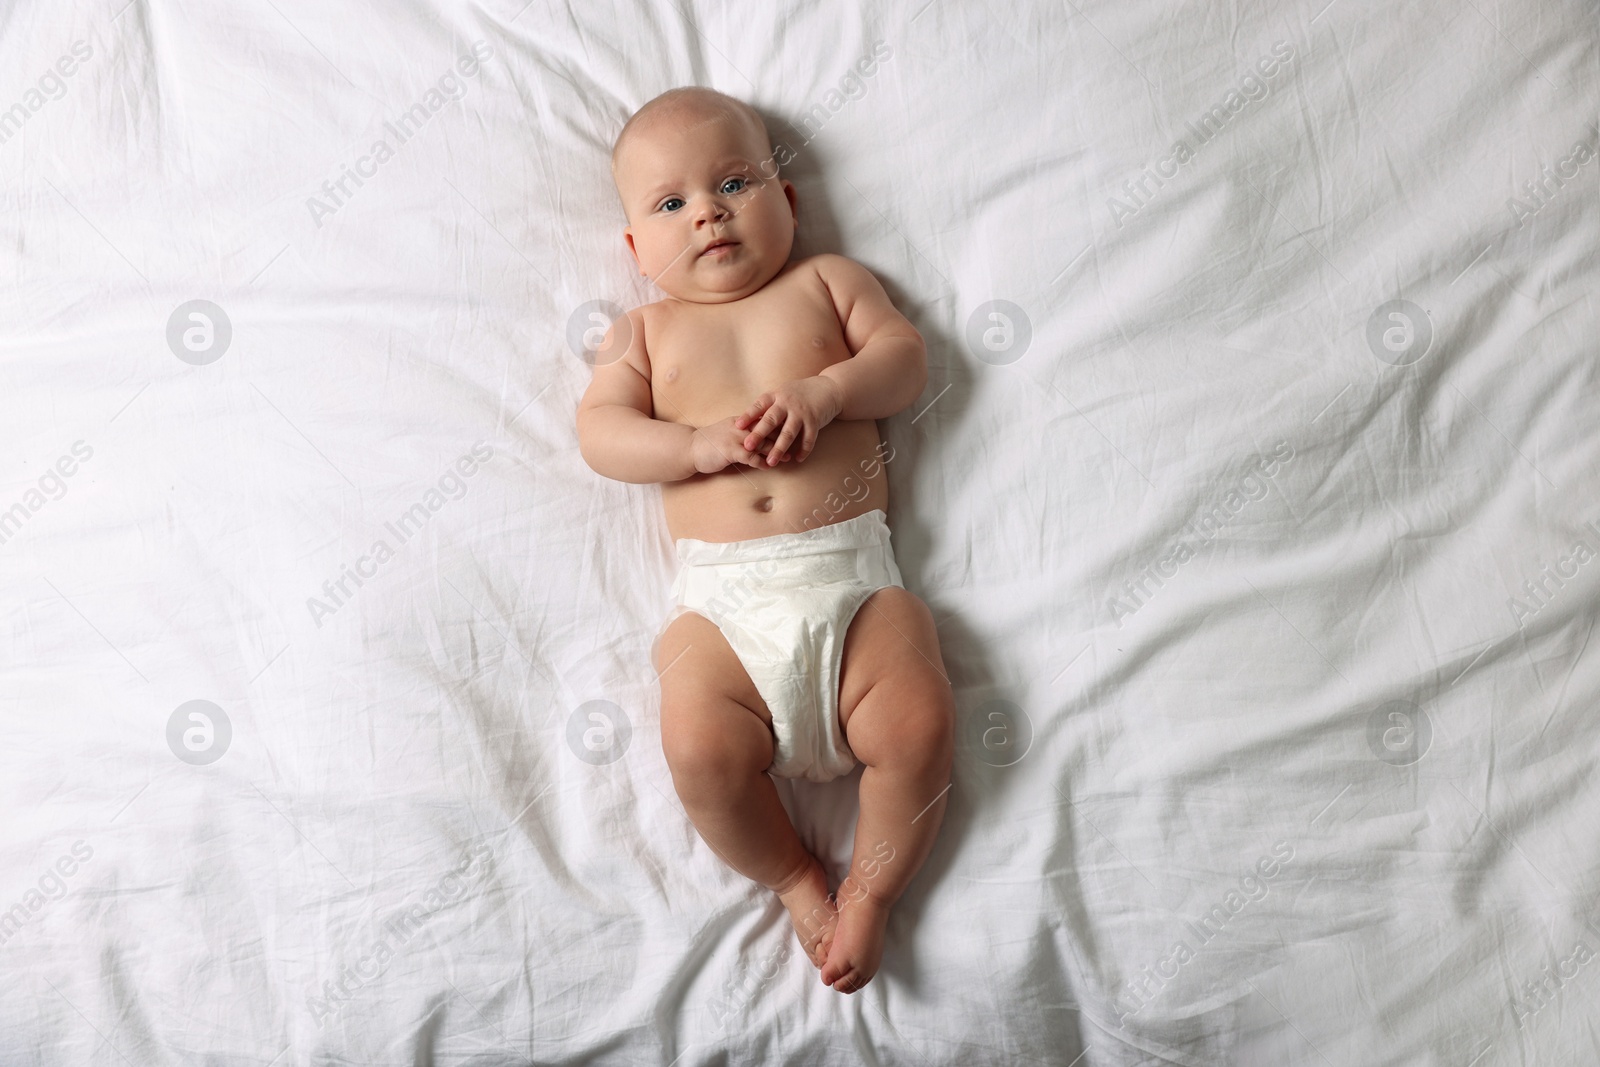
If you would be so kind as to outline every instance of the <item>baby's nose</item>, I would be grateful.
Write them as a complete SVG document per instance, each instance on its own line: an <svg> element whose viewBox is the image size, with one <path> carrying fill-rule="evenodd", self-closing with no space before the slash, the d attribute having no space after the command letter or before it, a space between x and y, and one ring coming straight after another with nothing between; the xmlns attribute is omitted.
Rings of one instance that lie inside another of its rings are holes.
<svg viewBox="0 0 1600 1067"><path fill-rule="evenodd" d="M703 224L725 221L731 215L731 211L724 205L716 201L711 201L703 205L698 215L697 221Z"/></svg>

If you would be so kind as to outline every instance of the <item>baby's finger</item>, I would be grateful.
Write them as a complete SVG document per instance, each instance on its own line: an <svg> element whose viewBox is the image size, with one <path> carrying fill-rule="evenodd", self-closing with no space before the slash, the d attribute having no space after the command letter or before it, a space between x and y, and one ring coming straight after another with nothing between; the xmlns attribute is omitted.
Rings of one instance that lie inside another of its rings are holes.
<svg viewBox="0 0 1600 1067"><path fill-rule="evenodd" d="M768 465L771 466L787 458L787 453L794 436L791 426L796 416L790 416L780 431L775 435L768 458Z"/></svg>
<svg viewBox="0 0 1600 1067"><path fill-rule="evenodd" d="M807 423L798 460L803 462L809 455L813 449L818 435L818 432L811 424Z"/></svg>
<svg viewBox="0 0 1600 1067"><path fill-rule="evenodd" d="M768 458L768 465L774 465L778 461L778 457L786 452L797 436L803 424L797 415L791 415L777 439Z"/></svg>
<svg viewBox="0 0 1600 1067"><path fill-rule="evenodd" d="M743 429L754 424L771 406L771 398L764 395L760 400L752 404L750 408L736 417L734 424L736 428Z"/></svg>
<svg viewBox="0 0 1600 1067"><path fill-rule="evenodd" d="M758 422L753 425L745 438L745 444L747 448L752 447L750 442L752 438L758 443L766 437L772 430L776 429L782 419L783 415L778 408L774 407L768 409Z"/></svg>

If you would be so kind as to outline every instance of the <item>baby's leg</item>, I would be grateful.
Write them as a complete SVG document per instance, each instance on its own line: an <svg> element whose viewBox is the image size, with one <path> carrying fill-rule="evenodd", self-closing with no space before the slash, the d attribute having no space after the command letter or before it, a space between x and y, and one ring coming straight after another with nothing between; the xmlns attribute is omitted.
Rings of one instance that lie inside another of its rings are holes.
<svg viewBox="0 0 1600 1067"><path fill-rule="evenodd" d="M766 771L774 756L769 711L718 627L698 614L684 614L662 633L657 655L662 691L662 736L664 751L681 802L704 842L731 868L778 894L810 959L820 967L827 954L837 917L820 863L801 843Z"/></svg>
<svg viewBox="0 0 1600 1067"><path fill-rule="evenodd" d="M855 615L847 634L842 665L840 710L848 744L864 768L860 784L860 813L856 828L851 869L837 891L839 922L820 978L842 993L854 992L871 979L880 966L887 915L929 854L945 809L953 757L954 702L930 612L917 596L892 586L874 593Z"/></svg>

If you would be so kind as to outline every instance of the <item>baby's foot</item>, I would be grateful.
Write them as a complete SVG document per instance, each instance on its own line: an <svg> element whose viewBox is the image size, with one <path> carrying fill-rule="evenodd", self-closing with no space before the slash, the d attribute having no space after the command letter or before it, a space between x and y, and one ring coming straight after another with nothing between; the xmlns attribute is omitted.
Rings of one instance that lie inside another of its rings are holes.
<svg viewBox="0 0 1600 1067"><path fill-rule="evenodd" d="M877 972L882 958L886 924L890 909L888 905L869 895L848 877L838 893L838 923L831 940L831 947L821 970L821 981L842 993L852 993L864 987Z"/></svg>
<svg viewBox="0 0 1600 1067"><path fill-rule="evenodd" d="M798 938L813 965L820 968L827 958L835 932L838 915L833 899L827 890L826 874L813 855L807 870L793 886L777 895L789 913Z"/></svg>

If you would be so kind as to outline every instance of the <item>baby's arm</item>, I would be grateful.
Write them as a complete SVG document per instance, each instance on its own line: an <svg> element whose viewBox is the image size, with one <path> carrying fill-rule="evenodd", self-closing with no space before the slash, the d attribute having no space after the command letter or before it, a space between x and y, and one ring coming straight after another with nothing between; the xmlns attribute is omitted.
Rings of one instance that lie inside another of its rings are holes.
<svg viewBox="0 0 1600 1067"><path fill-rule="evenodd" d="M634 310L611 326L599 350L605 353L615 341L619 324L631 334L629 346L622 357L596 366L594 376L578 407L577 424L581 454L590 467L605 477L632 483L651 483L683 480L696 473L691 450L694 427L654 419L649 365L644 349L643 316Z"/></svg>
<svg viewBox="0 0 1600 1067"><path fill-rule="evenodd" d="M893 305L881 284L865 267L843 256L825 253L815 258L816 269L831 294L851 358L823 369L818 376L833 380L840 388L842 407L836 418L843 420L887 418L905 409L922 393L927 383L926 350L921 334Z"/></svg>

